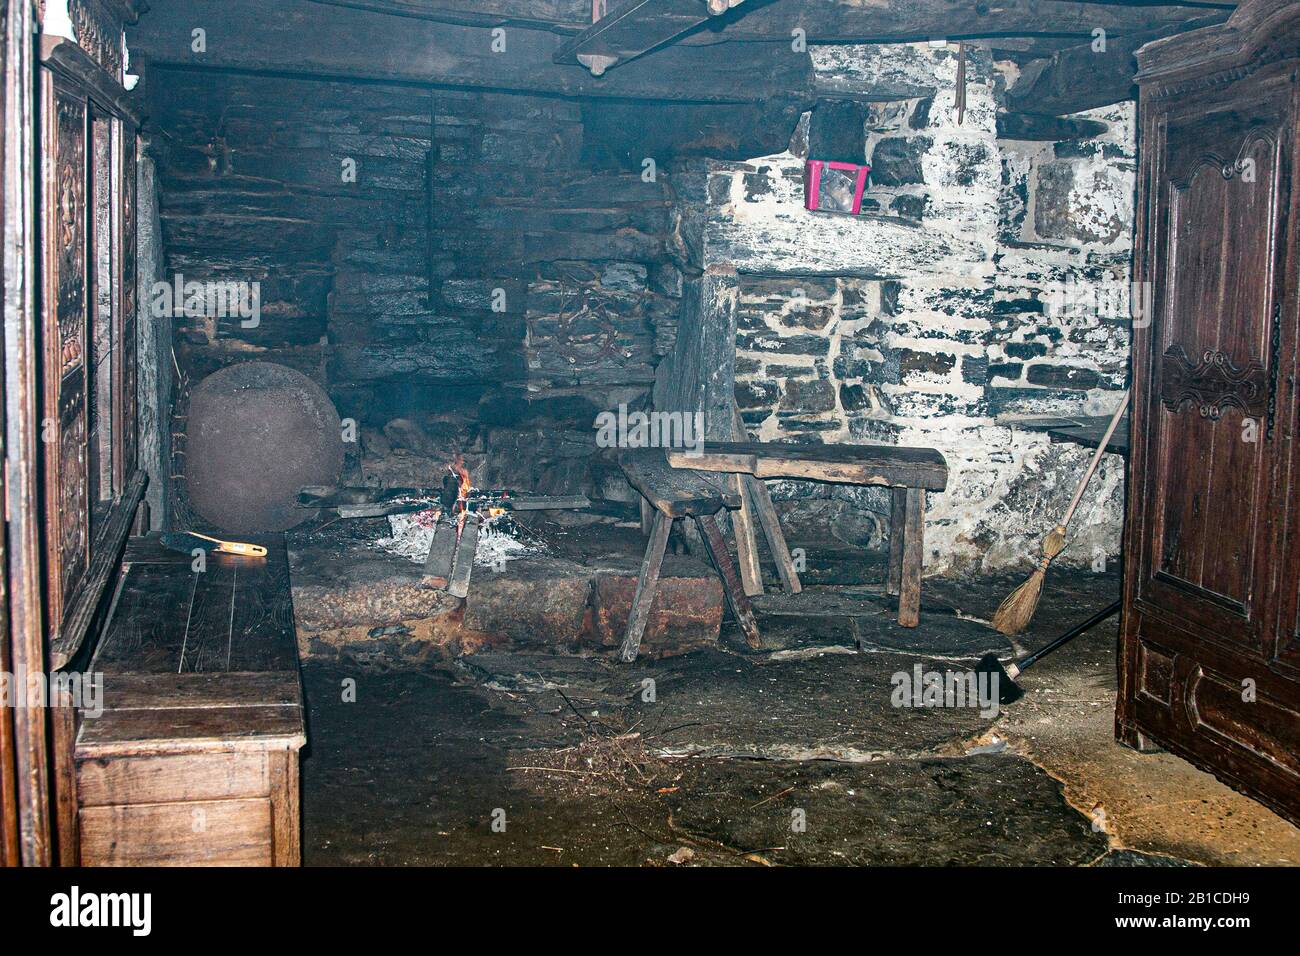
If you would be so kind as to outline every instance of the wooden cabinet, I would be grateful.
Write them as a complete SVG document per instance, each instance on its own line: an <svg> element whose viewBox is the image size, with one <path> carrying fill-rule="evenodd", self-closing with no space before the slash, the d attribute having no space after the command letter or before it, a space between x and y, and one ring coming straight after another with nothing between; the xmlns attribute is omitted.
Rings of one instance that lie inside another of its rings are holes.
<svg viewBox="0 0 1300 956"><path fill-rule="evenodd" d="M41 471L44 487L46 591L51 665L61 667L75 655L88 631L142 493L143 481L136 468L136 273L135 178L138 122L113 69L121 73L120 53L112 60L110 44L98 61L71 39L41 37L40 94L42 277L40 417Z"/></svg>
<svg viewBox="0 0 1300 956"><path fill-rule="evenodd" d="M1247 0L1224 25L1150 44L1139 53L1141 167L1135 279L1150 288L1150 312L1135 318L1131 466L1126 537L1126 578L1116 735L1133 747L1164 746L1300 822L1300 634L1296 599L1300 574L1300 464L1297 445L1297 126L1300 116L1300 3Z"/></svg>
<svg viewBox="0 0 1300 956"><path fill-rule="evenodd" d="M156 536L132 538L127 546L111 617L89 671L103 682L99 713L83 710L75 748L77 863L88 866L179 865L298 865L300 861L298 752L306 740L284 536L255 537L269 551L264 559L210 553L199 570L190 555L162 548Z"/></svg>

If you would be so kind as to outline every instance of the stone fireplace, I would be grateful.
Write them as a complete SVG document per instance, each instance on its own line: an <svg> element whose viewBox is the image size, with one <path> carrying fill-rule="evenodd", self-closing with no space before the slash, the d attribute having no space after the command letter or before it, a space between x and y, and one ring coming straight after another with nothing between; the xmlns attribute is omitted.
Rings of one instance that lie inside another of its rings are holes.
<svg viewBox="0 0 1300 956"><path fill-rule="evenodd" d="M547 513L550 528L587 529L584 550L541 548L555 594L569 593L542 625L517 627L471 600L455 640L475 641L501 627L567 641L598 637L606 599L629 588L629 562L600 565L601 540L631 529L640 502L594 427L602 411L649 409L657 372L673 349L686 283L711 265L733 264L740 273L734 395L751 436L772 442L913 444L940 448L954 472L948 491L930 495L927 570L1015 567L1033 547L1035 528L1060 508L1086 452L1015 427L1015 416L1109 411L1123 383L1128 341L1123 320L1073 322L1045 304L1067 278L1100 287L1127 283L1134 162L1132 109L1121 105L1092 113L1098 134L1066 141L1016 140L997 128L995 101L1016 65L970 50L961 116L954 104L957 57L952 48L919 45L814 50L817 80L845 94L876 92L882 70L896 73L897 98L867 103L862 136L872 178L859 216L806 213L800 196L809 114L775 112L766 140L786 147L769 155L718 157L715 142L640 157L604 112L562 97L152 68L143 91L154 127L144 169L155 177L160 228L156 276L259 284L261 321L180 317L169 328L176 378L167 480L170 514L187 518L185 437L188 393L213 370L251 360L285 364L319 383L337 408L345 435L341 485L375 490L437 488L453 459L463 461L475 488L518 494L588 497L590 508ZM782 480L770 485L786 533L813 581L871 584L889 547L889 498L882 490ZM357 583L364 614L299 612L303 652L319 651L350 627L349 641L391 648L442 613L438 599L404 590L419 562L391 565L368 556L343 577ZM1063 563L1097 564L1118 550L1120 467L1109 462ZM382 517L357 536L367 547L395 532ZM365 566L391 593L375 596Z"/></svg>

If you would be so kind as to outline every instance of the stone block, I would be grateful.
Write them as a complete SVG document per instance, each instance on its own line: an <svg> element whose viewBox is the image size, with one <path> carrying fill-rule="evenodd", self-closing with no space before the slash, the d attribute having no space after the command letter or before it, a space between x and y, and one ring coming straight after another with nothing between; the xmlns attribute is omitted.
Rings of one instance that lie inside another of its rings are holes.
<svg viewBox="0 0 1300 956"><path fill-rule="evenodd" d="M835 390L831 383L825 380L815 380L787 379L780 405L781 409L805 414L830 411L835 408Z"/></svg>
<svg viewBox="0 0 1300 956"><path fill-rule="evenodd" d="M693 576L661 576L641 644L641 654L650 658L670 656L717 644L722 617L723 593L720 579L714 574L703 573ZM607 647L617 647L623 640L637 583L636 572L605 572L597 576L591 599L593 632L596 642Z"/></svg>
<svg viewBox="0 0 1300 956"><path fill-rule="evenodd" d="M913 137L891 137L880 140L876 145L871 158L871 177L873 184L884 186L898 186L924 183L922 160L933 142L927 137L917 136Z"/></svg>
<svg viewBox="0 0 1300 956"><path fill-rule="evenodd" d="M592 582L592 569L567 560L552 558L526 558L508 562L505 571L497 573L485 568L476 568L465 604L464 624L473 630L506 637L520 644L545 645L567 644L577 640L582 633Z"/></svg>
<svg viewBox="0 0 1300 956"><path fill-rule="evenodd" d="M1038 363L1030 366L1026 376L1027 381L1031 384L1055 388L1086 390L1097 387L1100 382L1100 375L1092 369Z"/></svg>

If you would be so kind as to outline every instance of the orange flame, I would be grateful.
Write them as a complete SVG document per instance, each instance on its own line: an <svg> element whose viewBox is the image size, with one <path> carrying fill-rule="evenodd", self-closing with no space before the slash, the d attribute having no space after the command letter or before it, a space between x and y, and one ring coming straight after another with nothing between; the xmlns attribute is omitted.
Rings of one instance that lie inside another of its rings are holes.
<svg viewBox="0 0 1300 956"><path fill-rule="evenodd" d="M464 503L468 497L472 486L469 472L465 467L462 453L457 453L448 468L454 474L458 476L459 481L458 500L464 510Z"/></svg>

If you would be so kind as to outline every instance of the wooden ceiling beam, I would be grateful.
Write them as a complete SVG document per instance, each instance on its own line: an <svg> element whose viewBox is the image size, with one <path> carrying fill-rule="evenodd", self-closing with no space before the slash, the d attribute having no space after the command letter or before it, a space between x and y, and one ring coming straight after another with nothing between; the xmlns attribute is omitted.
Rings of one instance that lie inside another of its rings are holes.
<svg viewBox="0 0 1300 956"><path fill-rule="evenodd" d="M790 40L793 29L804 29L808 43L863 43L896 42L943 38L953 40L997 37L1071 35L1089 38L1098 27L1113 35L1147 30L1164 25L1182 23L1208 13L1205 7L1176 4L1127 5L1059 0L989 0L977 3L958 0L881 0L867 5L858 0L781 0L766 3L753 0L709 23L709 30L719 29L729 40ZM1213 7L1230 13L1234 3Z"/></svg>
<svg viewBox="0 0 1300 956"><path fill-rule="evenodd" d="M276 0L275 17L266 17L264 0L193 0L185 4L160 4L127 30L133 63L379 81L590 97L613 97L707 103L738 103L780 98L812 102L813 71L808 53L794 53L788 45L746 44L722 55L714 48L673 45L600 78L552 60L564 38L540 30L488 28L437 23L304 0ZM204 29L202 51L195 51L192 30Z"/></svg>
<svg viewBox="0 0 1300 956"><path fill-rule="evenodd" d="M322 4L467 26L518 26L573 34L584 30L591 22L591 0L454 0L311 0Z"/></svg>
<svg viewBox="0 0 1300 956"><path fill-rule="evenodd" d="M1210 11L1207 15L1179 24L1108 39L1104 51L1095 50L1089 42L1058 51L1049 59L1039 60L1026 66L1017 82L1007 91L1006 100L1011 110L1058 116L1109 105L1135 98L1133 78L1137 71L1135 53L1138 48L1156 39L1223 22L1229 15L1223 11Z"/></svg>
<svg viewBox="0 0 1300 956"><path fill-rule="evenodd" d="M966 39L1027 36L1088 38L1097 27L1112 35L1142 31L1199 17L1209 10L1231 10L1235 4L1205 0L1161 3L1148 0L965 0L878 0L868 5L859 0L744 0L743 6L729 1L733 9L711 20L707 17L675 38L679 44L712 43L723 41L788 41L795 27L805 30L809 43L868 43L935 38ZM591 32L591 0L309 0L325 6L356 9L453 24L477 26L519 26L573 36ZM609 0L611 8L638 5L637 0Z"/></svg>
<svg viewBox="0 0 1300 956"><path fill-rule="evenodd" d="M744 0L611 0L604 15L583 32L561 46L554 57L557 63L579 62L596 75L600 75L608 68L635 58L693 29L710 18L724 13Z"/></svg>

